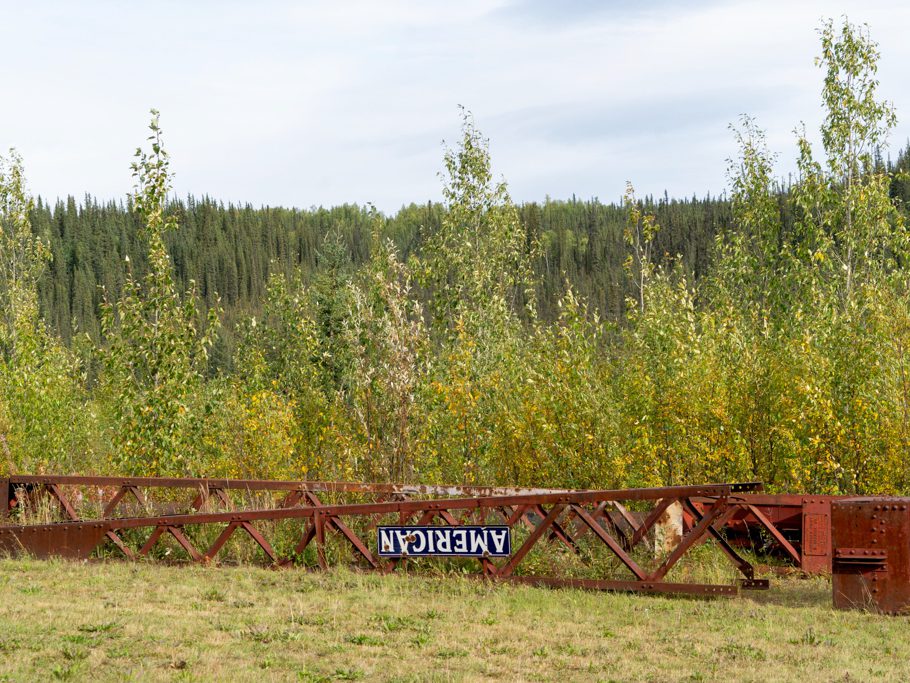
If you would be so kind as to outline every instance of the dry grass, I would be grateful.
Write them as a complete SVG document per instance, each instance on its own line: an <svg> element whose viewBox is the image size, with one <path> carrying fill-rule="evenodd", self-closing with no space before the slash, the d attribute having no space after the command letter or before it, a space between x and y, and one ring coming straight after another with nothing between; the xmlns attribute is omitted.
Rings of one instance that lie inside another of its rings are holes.
<svg viewBox="0 0 910 683"><path fill-rule="evenodd" d="M910 626L906 619L831 610L829 585L823 580L778 582L770 593L733 600L704 601L488 585L457 577L373 576L338 570L323 574L253 568L200 568L114 562L89 564L2 560L0 564L0 679L201 680L538 681L686 681L697 680L902 681L910 679Z"/></svg>

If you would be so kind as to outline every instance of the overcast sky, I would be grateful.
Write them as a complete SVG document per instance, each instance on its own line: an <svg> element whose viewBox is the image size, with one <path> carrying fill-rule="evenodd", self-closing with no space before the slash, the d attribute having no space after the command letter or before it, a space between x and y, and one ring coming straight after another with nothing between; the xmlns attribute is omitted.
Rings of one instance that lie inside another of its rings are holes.
<svg viewBox="0 0 910 683"><path fill-rule="evenodd" d="M144 141L150 106L160 109L178 194L206 194L225 201L304 207L368 201L385 210L440 197L441 142L458 140L458 104L468 107L491 142L494 170L506 178L517 201L571 197L618 200L628 178L641 194L700 195L724 191L726 159L736 153L728 125L745 112L756 117L780 157L780 174L790 170L795 155L793 129L801 121L817 129L822 73L814 65L821 17L842 15L869 24L881 50L881 94L895 103L900 121L891 149L902 147L910 133L910 2L890 2L595 2L590 0L287 2L32 2L0 0L0 151L14 145L24 157L31 190L46 197L92 194L104 199L123 197L131 187L129 167L135 148Z"/></svg>

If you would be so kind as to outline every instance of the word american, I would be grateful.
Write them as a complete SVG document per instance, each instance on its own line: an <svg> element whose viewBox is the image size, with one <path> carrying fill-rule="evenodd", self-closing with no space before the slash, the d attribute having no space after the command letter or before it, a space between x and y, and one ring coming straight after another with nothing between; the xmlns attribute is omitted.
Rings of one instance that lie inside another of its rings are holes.
<svg viewBox="0 0 910 683"><path fill-rule="evenodd" d="M379 526L378 531L378 555L384 557L418 556L505 557L511 555L511 537L509 527L505 526Z"/></svg>

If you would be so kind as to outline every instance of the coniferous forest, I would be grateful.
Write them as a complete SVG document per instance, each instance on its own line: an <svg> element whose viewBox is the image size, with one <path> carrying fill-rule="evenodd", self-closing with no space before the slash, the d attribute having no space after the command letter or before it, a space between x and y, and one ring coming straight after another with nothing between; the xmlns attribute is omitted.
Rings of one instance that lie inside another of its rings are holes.
<svg viewBox="0 0 910 683"><path fill-rule="evenodd" d="M193 281L205 308L220 304L232 322L261 312L270 276L298 277L308 285L333 266L351 272L368 262L375 248L374 215L369 208L355 205L305 210L241 207L191 197L168 202L168 210L176 215L180 229L167 235L166 242L178 287L184 291ZM100 203L93 198L58 200L53 206L38 197L29 217L34 231L47 239L52 259L38 283L41 315L68 345L76 334L88 334L95 343L100 341L100 308L106 296L118 297L128 272L144 273L148 266L140 236L140 220L123 202ZM537 244L534 263L540 317L546 320L556 319L559 301L569 283L606 320L621 322L632 288L624 264L627 250L623 235L629 213L623 205L575 200L523 204L516 207L529 243ZM655 215L661 228L653 243L656 262L679 261L694 278L707 271L715 237L731 220L729 200L709 197L678 200L645 198L642 207ZM447 208L440 203L406 206L392 216L382 216L381 238L392 240L401 259L419 258L423 244L437 229ZM230 367L230 352L213 359L213 371ZM222 329L220 342L233 349L233 329Z"/></svg>
<svg viewBox="0 0 910 683"><path fill-rule="evenodd" d="M442 153L443 202L410 205L389 216L359 205L304 210L225 205L207 198L174 199L170 192L171 164L157 111L133 167L135 190L124 202L31 199L27 192L27 165L12 151L0 167L0 464L7 471L458 482L600 488L759 478L772 490L890 493L910 490L910 282L907 207L910 197L910 147L889 158L887 143L897 115L877 94L877 47L866 29L845 22L823 24L818 64L825 117L817 150L798 132L792 152L799 171L785 183L777 179L761 127L748 117L731 126L740 152L728 165L729 188L722 196L684 199L637 197L630 184L621 203L576 200L515 204L492 166L487 141L464 110L460 142Z"/></svg>

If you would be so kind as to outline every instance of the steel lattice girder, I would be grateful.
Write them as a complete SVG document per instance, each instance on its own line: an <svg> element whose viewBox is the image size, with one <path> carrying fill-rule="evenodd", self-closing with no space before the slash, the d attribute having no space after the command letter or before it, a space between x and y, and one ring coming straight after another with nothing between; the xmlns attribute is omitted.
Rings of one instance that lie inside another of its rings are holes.
<svg viewBox="0 0 910 683"><path fill-rule="evenodd" d="M186 506L180 507L171 502L167 513L202 511L213 498L226 510L239 505L232 493L270 492L284 495L276 503L279 508L310 504L307 496L320 493L361 496L378 500L404 500L416 497L460 497L557 493L568 489L473 486L453 486L317 481L81 476L15 475L0 481L0 520L17 504L17 492L45 492L58 503L64 518L70 520L97 517L113 517L131 502L144 515L153 515L163 511L154 509L157 496L164 492L184 490L188 492ZM776 550L780 557L808 573L831 572L831 556L829 526L830 503L843 497L748 493L730 502L739 509L726 524L726 534L728 541L741 546L751 546L759 539L755 532L766 531L766 550ZM115 489L114 493L103 499L103 508L93 513L80 507L73 490L95 489L97 495L108 496L108 489ZM635 531L639 522L617 503L613 510L629 525L633 543L640 541L640 532ZM626 544L625 531L599 509L593 515L609 526ZM711 496L692 499L693 506L702 514L710 509L714 500ZM553 533L563 544L572 545L565 531L557 522ZM523 511L522 525L529 526L526 514L544 516L532 507ZM684 510L684 520L688 529L694 523L691 511ZM576 531L581 534L588 533L585 524L578 524ZM106 535L114 542L119 542L115 531ZM261 503L253 506L240 501L239 507L262 507ZM120 548L128 555L131 551L124 546Z"/></svg>
<svg viewBox="0 0 910 683"><path fill-rule="evenodd" d="M310 481L197 478L130 477L52 475L14 475L0 480L0 496L7 495L6 505L0 505L0 514L5 515L9 507L9 503L15 499L15 490L19 488L32 489L38 487L92 487L105 488L116 487L125 492L129 489L184 489L196 491L267 491L292 493L309 491L319 493L361 493L377 495L415 495L452 497L467 496L487 496L554 493L568 490L560 488L419 485L411 484L368 483L337 481Z"/></svg>
<svg viewBox="0 0 910 683"><path fill-rule="evenodd" d="M396 515L401 524L416 519L418 524L466 525L498 515L509 528L521 523L529 533L506 559L497 563L487 557L479 558L478 577L552 585L571 585L610 590L736 595L737 585L678 584L663 580L686 553L712 537L744 577L740 584L744 588L766 588L768 583L754 579L752 567L726 541L722 533L745 493L761 489L758 483L595 491L529 491L499 495L478 495L464 487L426 487L433 493L457 493L471 497L339 504L323 504L312 489L322 485L325 490L401 494L406 487L333 483L255 482L261 488L303 492L292 507L100 519L0 527L0 549L13 553L27 552L42 557L55 555L84 559L110 541L129 557L146 556L165 534L172 537L194 562L215 560L227 541L237 530L250 536L273 565L288 566L313 542L319 567L328 567L325 550L327 532L335 533L349 542L363 567L388 573L403 564L402 558L383 560L374 556L364 535L383 518ZM540 542L559 543L578 553L577 540L584 533L591 533L594 543L617 559L631 575L629 580L579 579L561 576L522 576L515 573L530 551ZM654 527L662 510L675 501L687 509L694 522L666 557L658 560L655 566L644 566L631 554ZM290 556L280 557L256 522L300 520L298 541ZM100 485L99 478L35 478L28 480L15 478L16 485L43 485L72 518L76 513L58 488L64 484ZM213 525L221 529L217 539L205 551L198 550L185 532L186 526ZM161 481L105 478L104 485L120 487L104 511L140 486L147 487ZM150 530L140 548L131 548L123 540L123 531ZM250 482L205 480L207 489L250 488ZM631 514L622 503L654 502L651 514ZM199 480L165 480L164 484L179 488L200 487ZM711 508L702 514L692 499L711 498Z"/></svg>

